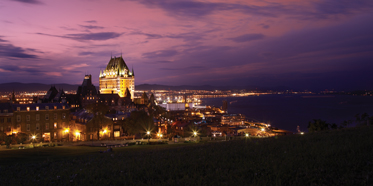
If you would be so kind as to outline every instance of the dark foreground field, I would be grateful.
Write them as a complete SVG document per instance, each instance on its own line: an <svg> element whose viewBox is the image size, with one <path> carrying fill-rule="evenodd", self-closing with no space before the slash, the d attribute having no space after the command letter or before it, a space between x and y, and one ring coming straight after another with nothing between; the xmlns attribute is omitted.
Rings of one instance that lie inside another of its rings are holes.
<svg viewBox="0 0 373 186"><path fill-rule="evenodd" d="M139 146L116 148L113 153L97 153L102 148L86 147L56 147L20 150L0 151L0 185L7 185L235 185L369 185L373 185L373 127L361 127L313 134L278 137L278 138L242 140L223 142L179 145ZM22 153L23 158L18 157L17 153Z"/></svg>

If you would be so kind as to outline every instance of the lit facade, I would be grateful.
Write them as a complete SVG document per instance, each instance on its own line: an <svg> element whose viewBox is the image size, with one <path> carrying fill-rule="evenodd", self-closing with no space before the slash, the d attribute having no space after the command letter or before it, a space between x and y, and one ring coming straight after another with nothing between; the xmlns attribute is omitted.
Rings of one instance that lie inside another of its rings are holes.
<svg viewBox="0 0 373 186"><path fill-rule="evenodd" d="M101 71L100 70L99 82L99 86L100 94L117 94L121 97L128 97L126 89L128 89L132 100L134 99L135 84L134 82L135 80L134 71L131 72L125 62L122 57L117 57L111 58L105 70Z"/></svg>

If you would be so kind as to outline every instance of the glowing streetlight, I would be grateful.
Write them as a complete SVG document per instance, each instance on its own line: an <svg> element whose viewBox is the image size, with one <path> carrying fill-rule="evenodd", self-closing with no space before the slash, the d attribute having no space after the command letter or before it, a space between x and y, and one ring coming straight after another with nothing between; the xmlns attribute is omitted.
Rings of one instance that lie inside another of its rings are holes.
<svg viewBox="0 0 373 186"><path fill-rule="evenodd" d="M34 149L35 145L34 147L34 141L36 138L36 136L34 135L31 137L33 142L32 143Z"/></svg>
<svg viewBox="0 0 373 186"><path fill-rule="evenodd" d="M146 133L148 136L148 144L150 140L150 131L147 131Z"/></svg>
<svg viewBox="0 0 373 186"><path fill-rule="evenodd" d="M265 131L265 129L263 128L260 130Z"/></svg>
<svg viewBox="0 0 373 186"><path fill-rule="evenodd" d="M248 137L249 137L249 133L246 133L245 136Z"/></svg>
<svg viewBox="0 0 373 186"><path fill-rule="evenodd" d="M194 136L196 137L197 136L197 132L193 132Z"/></svg>
<svg viewBox="0 0 373 186"><path fill-rule="evenodd" d="M305 133L303 132L299 133L302 135Z"/></svg>

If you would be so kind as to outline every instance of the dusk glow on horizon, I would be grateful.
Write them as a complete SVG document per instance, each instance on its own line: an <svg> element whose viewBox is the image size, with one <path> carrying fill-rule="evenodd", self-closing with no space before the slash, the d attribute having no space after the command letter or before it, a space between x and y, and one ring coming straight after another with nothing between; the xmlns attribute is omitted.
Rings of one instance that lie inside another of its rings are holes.
<svg viewBox="0 0 373 186"><path fill-rule="evenodd" d="M341 90L364 89L373 89L371 74L373 67L373 0L316 0L304 1L300 0L270 1L252 0L248 1L196 0L162 0L158 1L144 0L135 1L127 0L67 0L63 1L41 0L2 0L0 4L0 83L16 82L29 83L58 83L81 84L85 74L91 74L94 85L99 86L99 72L105 68L112 56L122 56L129 68L134 70L136 80L134 84L193 85L213 85L217 86L236 85L253 85L265 87L286 86L296 89L334 89Z"/></svg>

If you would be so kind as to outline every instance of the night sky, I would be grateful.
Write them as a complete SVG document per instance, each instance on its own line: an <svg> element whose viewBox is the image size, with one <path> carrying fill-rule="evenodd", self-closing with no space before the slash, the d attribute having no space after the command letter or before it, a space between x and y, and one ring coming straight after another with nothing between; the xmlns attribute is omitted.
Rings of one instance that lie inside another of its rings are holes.
<svg viewBox="0 0 373 186"><path fill-rule="evenodd" d="M98 85L99 70L106 67L111 55L118 56L122 55L128 66L135 69L136 84L191 85L253 85L265 87L288 86L294 89L333 89L340 90L363 89L373 89L373 0L266 0L236 1L214 0L187 1L179 0L65 0L61 1L49 0L0 0L0 83L12 82L35 83L58 83L81 84L85 74L92 74L94 85Z"/></svg>

